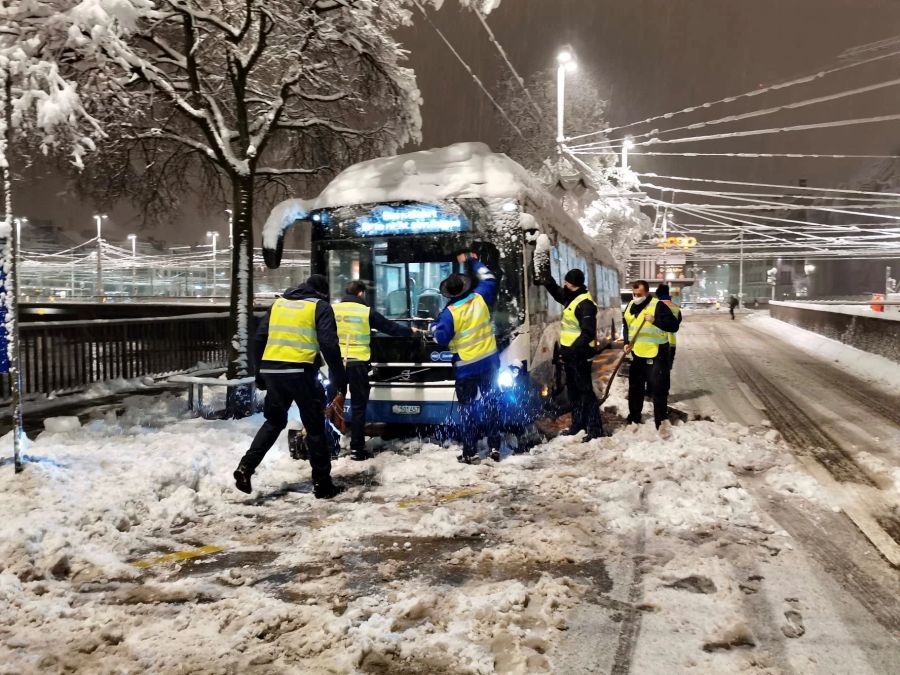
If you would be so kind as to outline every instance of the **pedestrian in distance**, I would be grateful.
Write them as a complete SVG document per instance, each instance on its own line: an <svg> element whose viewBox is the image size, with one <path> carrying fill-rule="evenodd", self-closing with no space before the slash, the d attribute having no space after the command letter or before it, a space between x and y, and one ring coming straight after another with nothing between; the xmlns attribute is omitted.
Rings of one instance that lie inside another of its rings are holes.
<svg viewBox="0 0 900 675"><path fill-rule="evenodd" d="M593 359L597 353L597 306L585 284L585 273L579 269L571 269L566 273L562 287L548 274L536 280L536 284L543 285L551 296L564 307L561 322L559 348L559 354L564 368L568 398L573 407L571 425L562 435L573 435L582 431L586 432L583 443L603 435L602 421L597 398L593 386Z"/></svg>
<svg viewBox="0 0 900 675"><path fill-rule="evenodd" d="M309 277L305 283L287 291L277 299L259 325L255 338L255 354L261 355L257 364L257 387L266 392L263 412L265 420L234 473L237 488L248 494L252 492L251 476L286 426L290 407L295 403L307 433L307 441L315 498L330 499L345 489L333 483L331 477L331 453L325 434L325 397L332 400L337 392L346 389L346 375L341 356L334 313L328 299L328 283L324 276L315 274ZM328 366L330 379L326 394L318 381L321 354Z"/></svg>
<svg viewBox="0 0 900 675"><path fill-rule="evenodd" d="M491 314L491 309L496 301L498 284L495 276L474 253L460 253L456 260L462 265L468 265L469 270L478 277L478 283L473 290L471 275L453 273L440 283L440 293L449 301L431 326L432 337L438 345L452 350L456 394L460 411L459 415L462 449L458 461L469 464L478 462L477 442L487 434L491 460L500 461L501 438L499 422L497 418L496 381L500 363Z"/></svg>
<svg viewBox="0 0 900 675"><path fill-rule="evenodd" d="M367 288L364 282L355 280L346 285L344 298L333 306L341 352L346 370L351 402L350 440L351 459L358 461L370 460L372 456L365 448L365 427L366 413L370 392L369 372L371 357L371 335L373 330L395 337L407 337L419 332L417 329L389 320L368 305L366 298Z"/></svg>
<svg viewBox="0 0 900 675"><path fill-rule="evenodd" d="M629 371L629 389L628 393L629 407L628 423L641 424L645 391L650 380L654 409L654 419L657 429L667 417L670 381L669 352L669 333L678 333L679 322L666 304L650 296L649 285L644 279L632 283L633 298L626 307L623 318L625 353L632 353L632 361ZM629 338L634 340L633 348Z"/></svg>
<svg viewBox="0 0 900 675"><path fill-rule="evenodd" d="M735 310L739 303L738 299L732 295L729 299L729 310L732 321L735 319Z"/></svg>
<svg viewBox="0 0 900 675"><path fill-rule="evenodd" d="M659 284L656 291L656 296L659 301L664 303L670 310L677 320L680 328L683 318L681 308L673 301L670 292L669 284ZM673 368L675 358L677 343L677 338L676 333L668 332L669 352L669 371Z"/></svg>

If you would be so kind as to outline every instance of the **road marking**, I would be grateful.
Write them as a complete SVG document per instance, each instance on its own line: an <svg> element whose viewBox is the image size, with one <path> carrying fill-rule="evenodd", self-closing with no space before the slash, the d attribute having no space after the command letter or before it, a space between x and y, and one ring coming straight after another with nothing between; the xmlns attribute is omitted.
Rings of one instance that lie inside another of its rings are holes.
<svg viewBox="0 0 900 675"><path fill-rule="evenodd" d="M181 561L223 551L224 547L214 546L206 546L196 549L179 551L153 558L136 561L132 563L135 567L145 569L155 565Z"/></svg>
<svg viewBox="0 0 900 675"><path fill-rule="evenodd" d="M826 469L814 459L810 457L798 455L796 459L838 504L844 512L892 566L900 568L900 546L878 523L872 514L883 510L881 505L866 497L865 493L852 484L838 483Z"/></svg>
<svg viewBox="0 0 900 675"><path fill-rule="evenodd" d="M765 404L751 390L747 384L738 380L737 385L738 387L753 407L763 412L766 408Z"/></svg>
<svg viewBox="0 0 900 675"><path fill-rule="evenodd" d="M425 498L418 498L400 501L398 505L402 508L408 508L412 506L425 505L434 503L441 504L472 496L486 492L488 488L484 486L472 486L436 495L435 499Z"/></svg>

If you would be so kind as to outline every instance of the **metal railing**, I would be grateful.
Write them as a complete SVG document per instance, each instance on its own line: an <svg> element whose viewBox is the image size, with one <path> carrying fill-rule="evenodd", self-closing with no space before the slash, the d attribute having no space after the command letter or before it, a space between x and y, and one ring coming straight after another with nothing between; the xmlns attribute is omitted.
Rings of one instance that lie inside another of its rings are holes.
<svg viewBox="0 0 900 675"><path fill-rule="evenodd" d="M228 313L208 313L174 317L77 321L56 321L20 324L20 364L24 381L23 395L43 394L47 395L78 391L93 384L112 380L151 377L187 370L201 362L214 366L224 366L226 359ZM0 376L0 399L8 400L10 396L10 381L8 373Z"/></svg>

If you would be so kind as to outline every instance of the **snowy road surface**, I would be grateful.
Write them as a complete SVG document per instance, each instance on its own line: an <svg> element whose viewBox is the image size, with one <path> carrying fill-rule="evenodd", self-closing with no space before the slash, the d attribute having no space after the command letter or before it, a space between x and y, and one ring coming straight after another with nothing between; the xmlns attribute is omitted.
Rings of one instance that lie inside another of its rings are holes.
<svg viewBox="0 0 900 675"><path fill-rule="evenodd" d="M429 673L883 673L900 671L898 577L836 507L829 493L794 460L795 450L777 437L749 382L739 383L724 349L741 344L749 358L767 358L783 373L789 367L754 351L756 342L775 344L724 320L690 318L679 348L674 395L687 405L714 418L656 431L647 424L584 445L579 438L560 438L498 465L462 466L455 461L456 449L419 442L393 442L371 463L336 462L335 475L351 489L332 503L312 499L308 466L289 459L284 437L261 466L251 498L234 491L230 474L261 420L257 417L239 422L190 420L180 414L184 401L169 396L133 399L123 415L109 414L78 429L60 423L28 448L34 461L17 477L7 464L0 473L0 673ZM874 461L862 467L880 492L889 490L888 476L874 460L897 467L889 447L859 445ZM867 410L855 423L874 434L877 413ZM620 381L608 405L624 411ZM829 406L829 393L817 392L816 405Z"/></svg>

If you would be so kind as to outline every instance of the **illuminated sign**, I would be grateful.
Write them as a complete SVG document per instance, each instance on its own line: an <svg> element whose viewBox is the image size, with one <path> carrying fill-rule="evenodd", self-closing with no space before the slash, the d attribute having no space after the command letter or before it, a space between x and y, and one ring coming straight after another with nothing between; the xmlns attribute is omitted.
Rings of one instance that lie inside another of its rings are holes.
<svg viewBox="0 0 900 675"><path fill-rule="evenodd" d="M695 248L698 244L696 237L683 237L685 236L676 237L672 236L665 239L658 240L656 244L658 248Z"/></svg>
<svg viewBox="0 0 900 675"><path fill-rule="evenodd" d="M375 208L367 215L356 219L357 233L362 236L396 235L459 232L468 230L468 223L461 215L446 213L436 207L425 205L411 205L403 207L383 206Z"/></svg>

